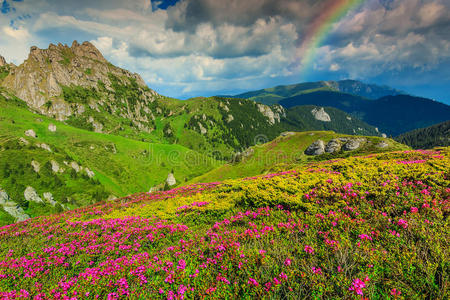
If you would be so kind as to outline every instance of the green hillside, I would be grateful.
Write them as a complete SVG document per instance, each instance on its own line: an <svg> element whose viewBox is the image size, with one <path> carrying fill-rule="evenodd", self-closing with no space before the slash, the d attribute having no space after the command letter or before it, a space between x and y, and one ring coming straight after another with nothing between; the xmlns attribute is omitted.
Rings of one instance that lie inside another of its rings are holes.
<svg viewBox="0 0 450 300"><path fill-rule="evenodd" d="M42 200L44 192L51 192L55 201L67 209L88 205L112 195L117 197L148 190L152 187L165 181L168 174L173 171L178 184L204 173L219 165L217 161L205 155L176 144L149 143L110 134L97 133L73 127L44 116L30 112L22 101L10 95L6 98L0 94L0 189L4 190L14 202L18 203L28 215L33 216L51 213L61 209L59 205L55 207L46 201L42 203L32 203L24 200L24 189L29 186L34 187ZM56 163L64 172L53 172L51 160ZM36 138L26 136L25 132L31 129L37 134ZM31 164L34 160L40 167L40 171L36 173ZM77 173L71 165L74 161L81 168ZM5 222L12 221L2 212L0 217ZM49 123L56 126L56 132L49 131ZM95 174L91 179L88 175L89 170Z"/></svg>
<svg viewBox="0 0 450 300"><path fill-rule="evenodd" d="M401 143L408 145L415 149L428 149L439 146L450 146L450 120L429 127L418 129L405 133L394 138Z"/></svg>
<svg viewBox="0 0 450 300"><path fill-rule="evenodd" d="M316 156L310 156L305 154L305 150L314 142L320 139L327 143L332 139L345 138L355 139L360 137L339 134L329 131L312 131L310 132L287 132L273 140L265 144L254 146L239 155L236 156L233 162L224 165L191 180L187 183L222 181L228 179L233 179L254 176L261 174L273 173L282 170L287 170L306 163L319 160L324 160L359 155L363 155L388 151L409 149L408 147L392 140L379 137L363 137L367 141L359 148L352 151L339 151L335 153L327 153ZM376 147L384 140L388 145L384 148Z"/></svg>

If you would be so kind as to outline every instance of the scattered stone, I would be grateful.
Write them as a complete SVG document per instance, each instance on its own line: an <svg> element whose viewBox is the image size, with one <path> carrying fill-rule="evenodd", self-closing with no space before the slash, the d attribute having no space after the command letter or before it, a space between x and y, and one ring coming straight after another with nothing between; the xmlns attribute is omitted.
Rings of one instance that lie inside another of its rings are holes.
<svg viewBox="0 0 450 300"><path fill-rule="evenodd" d="M55 173L61 172L61 174L64 170L61 168L60 167L58 163L56 161L52 160L50 161L52 170Z"/></svg>
<svg viewBox="0 0 450 300"><path fill-rule="evenodd" d="M349 122L350 121L353 119L349 116L346 116L346 118Z"/></svg>
<svg viewBox="0 0 450 300"><path fill-rule="evenodd" d="M20 143L21 143L25 145L29 145L31 143L29 141L22 137L19 139Z"/></svg>
<svg viewBox="0 0 450 300"><path fill-rule="evenodd" d="M74 161L70 163L70 167L71 167L78 173L80 170L81 172L82 167L78 165L78 163Z"/></svg>
<svg viewBox="0 0 450 300"><path fill-rule="evenodd" d="M85 171L87 175L89 178L93 178L95 175L95 173L88 168L85 168Z"/></svg>
<svg viewBox="0 0 450 300"><path fill-rule="evenodd" d="M25 189L24 194L24 196L27 201L30 201L38 203L43 203L43 201L39 196L34 188L30 186L29 186Z"/></svg>
<svg viewBox="0 0 450 300"><path fill-rule="evenodd" d="M338 152L341 149L341 145L338 139L331 139L327 144L326 149L325 147L325 152L330 153Z"/></svg>
<svg viewBox="0 0 450 300"><path fill-rule="evenodd" d="M40 144L37 144L36 146L48 151L48 152L52 152L51 148L46 144L44 143Z"/></svg>
<svg viewBox="0 0 450 300"><path fill-rule="evenodd" d="M31 165L36 173L39 173L40 171L40 163L34 160L31 163Z"/></svg>
<svg viewBox="0 0 450 300"><path fill-rule="evenodd" d="M167 178L166 181L166 182L169 187L174 185L176 184L176 180L173 173L169 173Z"/></svg>
<svg viewBox="0 0 450 300"><path fill-rule="evenodd" d="M231 114L227 116L227 118L226 122L229 123L234 120L233 114L232 116Z"/></svg>
<svg viewBox="0 0 450 300"><path fill-rule="evenodd" d="M48 202L54 207L57 203L54 199L52 193L48 192L47 192L43 194L43 198Z"/></svg>
<svg viewBox="0 0 450 300"><path fill-rule="evenodd" d="M55 125L51 123L48 125L48 130L51 132L56 132L56 125Z"/></svg>
<svg viewBox="0 0 450 300"><path fill-rule="evenodd" d="M28 129L30 130L25 131L25 135L30 137L37 138L37 136L34 130L32 129Z"/></svg>
<svg viewBox="0 0 450 300"><path fill-rule="evenodd" d="M207 129L203 127L203 125L199 122L198 121L199 130L200 128L200 133L204 135L205 134L207 133Z"/></svg>
<svg viewBox="0 0 450 300"><path fill-rule="evenodd" d="M387 135L384 133L383 133L380 135L384 138L387 138Z"/></svg>
<svg viewBox="0 0 450 300"><path fill-rule="evenodd" d="M328 113L327 114L322 106L320 109L315 108L311 111L312 115L316 118L314 119L325 122L331 122L331 119Z"/></svg>
<svg viewBox="0 0 450 300"><path fill-rule="evenodd" d="M305 150L305 154L308 155L320 155L324 153L325 151L325 145L323 141L322 140L318 140L313 143Z"/></svg>

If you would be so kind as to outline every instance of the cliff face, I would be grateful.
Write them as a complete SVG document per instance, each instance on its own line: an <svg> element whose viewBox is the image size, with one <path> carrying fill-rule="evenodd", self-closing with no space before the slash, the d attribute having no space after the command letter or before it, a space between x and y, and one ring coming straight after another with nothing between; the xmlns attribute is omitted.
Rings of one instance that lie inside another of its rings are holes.
<svg viewBox="0 0 450 300"><path fill-rule="evenodd" d="M8 76L4 79L1 85L13 91L16 95L27 103L29 107L40 113L54 117L59 120L64 120L73 115L83 114L86 110L86 105L96 107L103 102L108 102L107 90L113 92L113 85L112 78L116 78L118 84L128 85L131 81L137 84L136 88L140 89L141 99L136 99L138 103L152 101L156 93L146 87L145 83L139 75L114 66L107 61L96 47L88 42L79 43L75 40L71 47L61 44L55 45L51 43L48 49L40 49L34 46L30 50L30 54L23 64L11 69ZM87 103L69 103L64 96L64 87L79 87L104 93L98 93L97 97L91 97ZM128 108L124 114L130 113ZM130 117L136 117L131 112ZM0 58L0 67L3 62Z"/></svg>

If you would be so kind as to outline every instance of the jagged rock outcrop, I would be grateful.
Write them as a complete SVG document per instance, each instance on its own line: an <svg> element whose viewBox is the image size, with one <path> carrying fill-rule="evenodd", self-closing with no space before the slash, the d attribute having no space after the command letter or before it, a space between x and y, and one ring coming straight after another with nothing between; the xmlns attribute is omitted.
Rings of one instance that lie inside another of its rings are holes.
<svg viewBox="0 0 450 300"><path fill-rule="evenodd" d="M281 116L284 116L283 113L285 114L284 108L281 108L283 107L277 105L272 107L273 111L269 106L262 104L257 103L257 107L258 111L266 117L268 118L268 121L270 125L272 125L280 122Z"/></svg>
<svg viewBox="0 0 450 300"><path fill-rule="evenodd" d="M169 187L172 186L176 185L176 181L175 177L173 173L169 173L167 178L166 181L166 182Z"/></svg>
<svg viewBox="0 0 450 300"><path fill-rule="evenodd" d="M320 155L324 153L325 151L325 146L324 141L323 141L319 139L313 143L305 150L305 154L308 155Z"/></svg>
<svg viewBox="0 0 450 300"><path fill-rule="evenodd" d="M37 192L33 187L29 186L25 189L24 194L25 200L34 202L39 203L43 203L43 201L39 196Z"/></svg>
<svg viewBox="0 0 450 300"><path fill-rule="evenodd" d="M7 65L6 59L2 56L0 54L0 67L2 67L6 65Z"/></svg>
<svg viewBox="0 0 450 300"><path fill-rule="evenodd" d="M0 206L2 206L4 210L14 218L16 222L19 222L24 221L30 218L19 205L10 199L9 195L5 191L0 188Z"/></svg>
<svg viewBox="0 0 450 300"><path fill-rule="evenodd" d="M0 205L2 205L9 201L10 201L9 195L5 191L0 188Z"/></svg>
<svg viewBox="0 0 450 300"><path fill-rule="evenodd" d="M331 122L331 118L328 113L327 114L322 106L320 109L314 108L311 112L315 119L320 121L327 122Z"/></svg>
<svg viewBox="0 0 450 300"><path fill-rule="evenodd" d="M15 92L16 96L24 100L30 108L46 115L54 117L58 120L65 120L70 116L84 114L87 105L78 103L69 103L63 100L63 87L81 87L90 89L99 90L99 82L103 83L106 90L112 90L111 74L121 81L130 83L135 82L141 91L141 96L133 110L127 107L121 112L131 120L135 119L139 121L146 118L139 112L153 100L157 93L147 88L145 82L139 75L109 64L97 48L89 42L79 43L75 40L71 46L50 44L48 49L40 49L35 46L31 47L28 58L20 65L12 69L7 77L2 81L1 85ZM110 100L106 95L100 99L96 99L98 105Z"/></svg>

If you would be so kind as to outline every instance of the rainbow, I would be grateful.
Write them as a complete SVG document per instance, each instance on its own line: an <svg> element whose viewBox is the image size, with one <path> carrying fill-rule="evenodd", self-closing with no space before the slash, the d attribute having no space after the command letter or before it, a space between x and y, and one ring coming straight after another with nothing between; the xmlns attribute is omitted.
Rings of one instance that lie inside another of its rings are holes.
<svg viewBox="0 0 450 300"><path fill-rule="evenodd" d="M327 8L314 21L308 28L300 46L297 51L297 57L302 59L300 61L301 73L304 74L309 69L315 58L316 51L329 34L335 23L347 15L348 12L360 6L366 0L329 0L325 7Z"/></svg>

